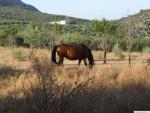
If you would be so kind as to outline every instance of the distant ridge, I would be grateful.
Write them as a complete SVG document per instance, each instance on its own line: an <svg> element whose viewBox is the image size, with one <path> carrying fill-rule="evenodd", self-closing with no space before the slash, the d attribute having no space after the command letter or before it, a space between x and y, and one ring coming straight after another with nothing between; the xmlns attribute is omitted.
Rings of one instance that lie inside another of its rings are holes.
<svg viewBox="0 0 150 113"><path fill-rule="evenodd" d="M33 6L25 3L20 0L0 0L0 5L3 6L19 6L19 7L33 11L35 11L39 12L39 10Z"/></svg>

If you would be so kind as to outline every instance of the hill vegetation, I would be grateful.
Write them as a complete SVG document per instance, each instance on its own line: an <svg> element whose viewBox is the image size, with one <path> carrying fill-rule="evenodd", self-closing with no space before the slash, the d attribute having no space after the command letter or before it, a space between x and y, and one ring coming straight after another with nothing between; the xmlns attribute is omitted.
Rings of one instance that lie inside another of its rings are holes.
<svg viewBox="0 0 150 113"><path fill-rule="evenodd" d="M76 21L78 22L82 21L81 22L87 21L87 20L75 18L65 16L61 15L55 15L49 14L38 12L33 11L26 9L21 8L17 6L1 6L0 9L0 19L1 23L0 21L1 24L5 24L9 23L7 24L14 23L12 24L17 23L15 24L24 22L26 23L38 21L42 22L47 23L54 21L66 20L76 22Z"/></svg>
<svg viewBox="0 0 150 113"><path fill-rule="evenodd" d="M134 31L136 37L137 36L150 36L150 9L146 9L148 10L142 10L138 13L134 15L130 15L127 17L123 18L120 20L119 21L121 24L127 28L133 29L131 30Z"/></svg>

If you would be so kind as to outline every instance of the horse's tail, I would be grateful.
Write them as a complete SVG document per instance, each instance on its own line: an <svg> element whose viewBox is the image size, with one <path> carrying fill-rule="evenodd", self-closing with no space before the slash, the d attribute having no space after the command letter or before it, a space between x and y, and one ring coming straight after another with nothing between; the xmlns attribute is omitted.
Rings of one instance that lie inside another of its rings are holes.
<svg viewBox="0 0 150 113"><path fill-rule="evenodd" d="M89 61L89 64L93 66L95 63L94 64L94 59L92 53L90 49L88 49L89 51L89 59L88 57Z"/></svg>
<svg viewBox="0 0 150 113"><path fill-rule="evenodd" d="M55 63L57 63L56 58L56 51L58 46L54 46L52 52L51 61Z"/></svg>

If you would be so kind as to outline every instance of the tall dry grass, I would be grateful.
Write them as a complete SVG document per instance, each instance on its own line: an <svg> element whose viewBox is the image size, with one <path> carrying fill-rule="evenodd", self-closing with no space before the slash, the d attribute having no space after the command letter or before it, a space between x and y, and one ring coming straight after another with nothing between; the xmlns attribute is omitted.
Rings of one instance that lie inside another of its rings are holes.
<svg viewBox="0 0 150 113"><path fill-rule="evenodd" d="M0 76L0 92L2 92L0 95L0 112L5 113L67 113L133 113L134 110L150 110L150 68L145 66L145 64L136 64L131 66L131 67L125 64L121 65L109 65L98 67L93 68L92 70L85 67L58 67L51 64L49 56L47 52L40 54L41 52L37 54L32 56L32 64L29 71L22 72L18 72L18 70L14 70L8 67L5 68L4 71L9 69L10 73L8 73L8 76L2 75L4 76Z"/></svg>

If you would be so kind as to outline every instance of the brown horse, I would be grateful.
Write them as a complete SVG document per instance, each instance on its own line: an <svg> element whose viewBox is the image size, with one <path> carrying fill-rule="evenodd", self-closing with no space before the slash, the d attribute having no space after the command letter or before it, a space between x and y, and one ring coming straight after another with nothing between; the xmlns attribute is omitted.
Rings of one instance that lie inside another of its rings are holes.
<svg viewBox="0 0 150 113"><path fill-rule="evenodd" d="M73 45L62 44L54 46L53 50L52 51L52 56L51 58L52 62L56 63L56 64L63 65L64 58L66 58L70 60L79 60L78 66L79 64L80 66L81 61L83 60L85 65L87 66L86 59L90 60L89 61L89 65L92 67L94 65L94 61L93 56L90 49L83 44ZM60 59L59 59L58 63L57 63L56 58L56 53L57 53Z"/></svg>

